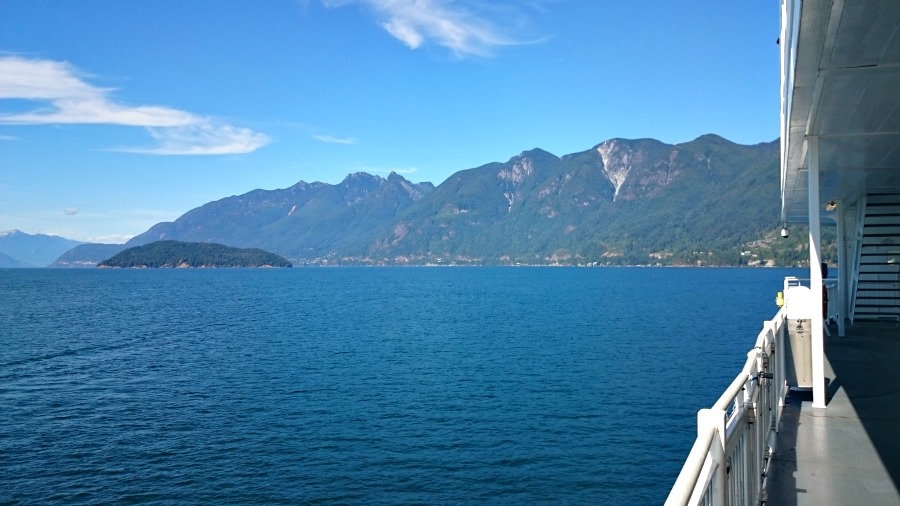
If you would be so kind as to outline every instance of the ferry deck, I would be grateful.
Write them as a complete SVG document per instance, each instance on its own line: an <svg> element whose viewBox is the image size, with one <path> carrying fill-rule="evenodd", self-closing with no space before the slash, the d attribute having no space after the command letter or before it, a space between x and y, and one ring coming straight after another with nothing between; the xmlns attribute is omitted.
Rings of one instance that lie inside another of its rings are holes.
<svg viewBox="0 0 900 506"><path fill-rule="evenodd" d="M896 323L868 322L851 326L844 337L827 337L825 341L826 409L816 409L800 395L788 399L783 407L781 422L770 467L767 491L768 504L789 506L886 505L900 505L900 367L900 327Z"/></svg>
<svg viewBox="0 0 900 506"><path fill-rule="evenodd" d="M763 327L754 344L748 339L747 363L715 404L698 412L697 438L668 497L666 505L900 505L900 3L896 0L782 0L779 45L781 56L781 169L782 234L809 233L809 278L785 280L783 308ZM823 279L821 227L836 226L837 277ZM824 290L827 286L827 308L823 314Z"/></svg>

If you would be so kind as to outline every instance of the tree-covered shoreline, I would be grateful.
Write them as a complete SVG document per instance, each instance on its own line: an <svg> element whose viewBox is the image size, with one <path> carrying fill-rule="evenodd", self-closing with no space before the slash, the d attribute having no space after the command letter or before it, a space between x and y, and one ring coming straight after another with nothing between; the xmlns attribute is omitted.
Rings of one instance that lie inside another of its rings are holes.
<svg viewBox="0 0 900 506"><path fill-rule="evenodd" d="M99 268L229 268L252 267L291 267L292 265L288 260L278 255L256 248L241 249L213 243L185 242L170 240L163 240L140 246L129 248L98 264Z"/></svg>

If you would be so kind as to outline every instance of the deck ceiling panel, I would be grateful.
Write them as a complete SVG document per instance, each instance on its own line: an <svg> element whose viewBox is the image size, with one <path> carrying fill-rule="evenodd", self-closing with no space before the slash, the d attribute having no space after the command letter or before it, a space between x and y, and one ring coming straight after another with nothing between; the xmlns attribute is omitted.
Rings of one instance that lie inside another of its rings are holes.
<svg viewBox="0 0 900 506"><path fill-rule="evenodd" d="M869 76L859 109L859 113L863 118L863 132L882 133L900 132L900 102L891 94L900 89L900 67L875 73Z"/></svg>
<svg viewBox="0 0 900 506"><path fill-rule="evenodd" d="M900 0L806 0L801 3L795 66L792 72L789 112L783 132L785 139L782 172L784 217L786 221L803 222L808 221L808 139L815 137L819 140L820 206L830 200L853 200L882 186L900 184L900 46Z"/></svg>
<svg viewBox="0 0 900 506"><path fill-rule="evenodd" d="M825 32L824 28L830 17L830 9L820 8L814 9L811 2L803 2L799 30L799 38L801 42L797 44L796 69L794 77L794 87L811 87L815 85L817 71L820 66L820 61L823 53L822 49L825 42ZM820 1L816 4L832 3Z"/></svg>
<svg viewBox="0 0 900 506"><path fill-rule="evenodd" d="M900 67L875 72L867 70L835 73L825 76L822 80L822 97L841 97L841 101L834 101L820 104L816 111L815 122L811 128L821 137L836 136L873 136L897 134L900 130L900 104L893 92L900 89Z"/></svg>
<svg viewBox="0 0 900 506"><path fill-rule="evenodd" d="M881 133L896 132L900 132L900 101L895 100L892 104L889 100L884 100L883 105L885 113L883 122L878 126L877 131ZM895 71L878 77L881 81L878 89L885 95L890 97L892 92L896 94L896 90L900 90L900 67Z"/></svg>
<svg viewBox="0 0 900 506"><path fill-rule="evenodd" d="M843 100L836 102L821 102L816 110L815 120L811 128L821 135L836 134L863 133L863 126L864 116L860 107L864 96L869 76L867 72L853 72L849 73L833 73L822 78L822 97L841 96Z"/></svg>
<svg viewBox="0 0 900 506"><path fill-rule="evenodd" d="M882 0L878 1L847 1L843 2L839 25L831 52L823 54L822 68L843 68L863 66L873 66L883 62L882 58L887 48L891 47L896 35L897 24L900 19L900 10L896 9L897 0Z"/></svg>
<svg viewBox="0 0 900 506"><path fill-rule="evenodd" d="M805 132L809 118L810 108L814 91L814 86L796 86L793 92L793 107L791 111L790 124L791 128L798 128Z"/></svg>
<svg viewBox="0 0 900 506"><path fill-rule="evenodd" d="M896 30L891 40L888 44L882 57L881 64L900 64L900 30Z"/></svg>
<svg viewBox="0 0 900 506"><path fill-rule="evenodd" d="M819 152L821 161L820 168L821 173L863 170L889 170L898 167L897 151L898 137L885 135L877 136L861 136L840 136L820 138Z"/></svg>

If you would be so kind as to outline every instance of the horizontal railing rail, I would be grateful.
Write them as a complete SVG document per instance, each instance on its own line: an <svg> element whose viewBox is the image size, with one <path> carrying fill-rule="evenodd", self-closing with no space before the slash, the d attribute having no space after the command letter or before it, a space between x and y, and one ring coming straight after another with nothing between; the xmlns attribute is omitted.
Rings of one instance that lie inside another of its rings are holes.
<svg viewBox="0 0 900 506"><path fill-rule="evenodd" d="M666 506L705 505L711 506L730 505L756 505L765 500L764 481L770 457L774 448L775 436L786 392L784 344L787 335L785 311L782 307L773 319L765 322L753 348L749 351L743 368L712 407L698 411L698 436L678 477L666 501Z"/></svg>

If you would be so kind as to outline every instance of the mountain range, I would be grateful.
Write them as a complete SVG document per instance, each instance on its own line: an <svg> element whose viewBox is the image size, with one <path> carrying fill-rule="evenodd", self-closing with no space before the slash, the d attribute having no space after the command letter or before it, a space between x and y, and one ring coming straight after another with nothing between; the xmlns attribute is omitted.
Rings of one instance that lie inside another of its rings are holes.
<svg viewBox="0 0 900 506"><path fill-rule="evenodd" d="M436 188L429 183L413 183L394 173L385 178L362 173L352 174L338 185L302 182L283 190L258 190L212 202L190 211L173 222L160 223L128 242L129 247L163 239L220 243L238 247L258 247L284 256L297 264L625 264L740 265L753 261L745 253L746 244L755 241L765 250L779 221L778 142L741 146L714 135L706 135L687 143L671 145L652 139L611 139L582 152L560 157L540 149L528 150L508 160L457 172ZM760 252L778 263L788 251Z"/></svg>
<svg viewBox="0 0 900 506"><path fill-rule="evenodd" d="M354 250L359 240L367 237L374 230L394 221L399 213L435 189L431 183L414 184L393 173L387 179L363 173L348 175L339 185L300 182L286 189L272 190L258 190L208 203L188 212L173 222L160 223L127 242L126 246L135 246L166 239L188 242L208 242L243 248L256 247L293 259L314 259Z"/></svg>
<svg viewBox="0 0 900 506"><path fill-rule="evenodd" d="M46 267L56 260L60 255L80 244L81 242L53 235L39 234L28 234L15 229L7 231L0 232L0 267Z"/></svg>
<svg viewBox="0 0 900 506"><path fill-rule="evenodd" d="M525 151L503 163L495 162L458 172L436 187L430 183L414 183L395 173L385 178L364 173L351 174L338 184L300 182L286 189L252 191L205 204L170 222L160 223L122 245L82 245L61 257L55 266L92 265L122 249L163 240L218 243L241 248L259 248L286 257L296 265L393 265L397 264L490 265L535 264L598 265L712 265L795 264L804 258L800 233L785 241L779 237L779 142L743 146L711 134L675 146L651 139L610 139L583 151L559 157L541 149Z"/></svg>

